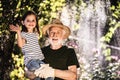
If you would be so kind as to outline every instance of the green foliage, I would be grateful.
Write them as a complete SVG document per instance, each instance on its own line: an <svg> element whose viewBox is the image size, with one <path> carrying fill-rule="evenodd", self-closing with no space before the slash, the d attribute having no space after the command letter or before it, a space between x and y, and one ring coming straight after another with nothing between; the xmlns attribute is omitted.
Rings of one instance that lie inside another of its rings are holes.
<svg viewBox="0 0 120 80"><path fill-rule="evenodd" d="M107 33L101 38L101 42L103 42L102 46L103 52L102 52L104 55L107 62L107 63L106 67L102 68L104 69L100 71L101 73L99 76L103 75L101 76L102 80L116 80L120 79L120 74L118 73L119 71L120 64L119 60L117 56L112 56L111 53L111 48L110 50L109 45L106 45L110 43L115 31L120 27L120 19L119 21L120 17L120 3L119 1L117 6L111 6L110 10L111 12L111 14L109 18L109 29ZM100 68L99 66L98 70Z"/></svg>
<svg viewBox="0 0 120 80"><path fill-rule="evenodd" d="M15 68L14 69L10 74L11 80L17 80L15 79L20 80L26 80L28 79L24 78L24 72L23 59L24 61L23 56L19 55L12 54L12 58L14 59Z"/></svg>
<svg viewBox="0 0 120 80"><path fill-rule="evenodd" d="M113 38L114 33L120 26L120 19L119 21L120 17L120 3L119 1L118 6L111 6L110 11L111 9L111 16L109 18L109 29L107 33L106 32L105 36L102 37L101 40L103 43L110 43L112 36ZM103 44L102 47L104 50L103 52L105 56L107 55L109 55L110 57L111 51L110 53L110 49L106 49L107 47L107 46ZM107 50L107 51L106 52L106 50ZM109 56L107 56L107 57L108 57ZM110 60L110 59L109 58L109 60Z"/></svg>

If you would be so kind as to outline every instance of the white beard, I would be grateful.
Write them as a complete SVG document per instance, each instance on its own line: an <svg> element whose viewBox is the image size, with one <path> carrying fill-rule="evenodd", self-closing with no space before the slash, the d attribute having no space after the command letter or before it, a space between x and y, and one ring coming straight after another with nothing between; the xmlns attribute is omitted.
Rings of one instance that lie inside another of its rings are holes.
<svg viewBox="0 0 120 80"><path fill-rule="evenodd" d="M54 46L60 45L63 44L63 40L59 40L55 42L51 39L49 39L49 43Z"/></svg>

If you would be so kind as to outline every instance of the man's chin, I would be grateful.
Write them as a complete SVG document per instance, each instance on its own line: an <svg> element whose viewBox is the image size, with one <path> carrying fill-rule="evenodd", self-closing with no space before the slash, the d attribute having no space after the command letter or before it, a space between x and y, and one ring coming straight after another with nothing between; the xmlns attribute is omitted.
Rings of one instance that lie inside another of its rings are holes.
<svg viewBox="0 0 120 80"><path fill-rule="evenodd" d="M50 43L54 46L57 46L61 44L62 43L56 42L52 42L54 43Z"/></svg>
<svg viewBox="0 0 120 80"><path fill-rule="evenodd" d="M62 43L62 41L54 41L56 40L52 41L54 40L50 41L50 44L56 46L63 44Z"/></svg>

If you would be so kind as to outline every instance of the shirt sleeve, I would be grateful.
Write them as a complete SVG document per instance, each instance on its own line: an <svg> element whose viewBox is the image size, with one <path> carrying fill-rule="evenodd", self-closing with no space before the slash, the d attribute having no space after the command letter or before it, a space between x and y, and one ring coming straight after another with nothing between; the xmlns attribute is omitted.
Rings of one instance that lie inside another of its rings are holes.
<svg viewBox="0 0 120 80"><path fill-rule="evenodd" d="M75 52L74 49L67 49L69 50L68 57L69 55L67 62L67 66L69 66L76 65L78 69L79 65L79 63Z"/></svg>
<svg viewBox="0 0 120 80"><path fill-rule="evenodd" d="M21 32L21 37L24 38L25 38L25 32Z"/></svg>

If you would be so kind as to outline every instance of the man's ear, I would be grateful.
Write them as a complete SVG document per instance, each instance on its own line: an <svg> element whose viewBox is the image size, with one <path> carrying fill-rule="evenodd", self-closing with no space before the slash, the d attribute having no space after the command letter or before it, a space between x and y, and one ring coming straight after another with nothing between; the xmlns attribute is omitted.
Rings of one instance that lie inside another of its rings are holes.
<svg viewBox="0 0 120 80"><path fill-rule="evenodd" d="M22 25L24 25L24 23L25 22L21 21Z"/></svg>

